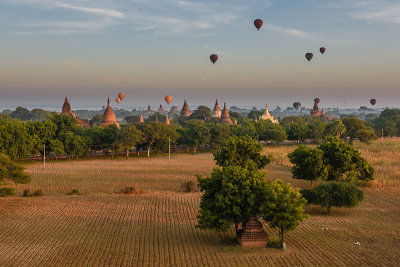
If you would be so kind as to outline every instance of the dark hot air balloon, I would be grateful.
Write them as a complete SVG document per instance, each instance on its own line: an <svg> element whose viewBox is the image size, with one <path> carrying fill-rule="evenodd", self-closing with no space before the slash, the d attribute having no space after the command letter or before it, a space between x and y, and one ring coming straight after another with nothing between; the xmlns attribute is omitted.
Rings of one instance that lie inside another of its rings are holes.
<svg viewBox="0 0 400 267"><path fill-rule="evenodd" d="M120 92L118 95L118 98L121 100L123 100L125 96L124 93Z"/></svg>
<svg viewBox="0 0 400 267"><path fill-rule="evenodd" d="M218 60L218 56L216 54L212 54L211 56L210 54L210 60L211 60L214 65L217 60Z"/></svg>
<svg viewBox="0 0 400 267"><path fill-rule="evenodd" d="M325 47L321 47L320 50L321 54L324 54L326 50L326 48Z"/></svg>
<svg viewBox="0 0 400 267"><path fill-rule="evenodd" d="M168 105L169 105L172 100L172 97L168 95L166 97L165 95L165 100Z"/></svg>
<svg viewBox="0 0 400 267"><path fill-rule="evenodd" d="M306 56L306 59L310 62L313 57L313 54L311 53L306 53L305 58Z"/></svg>
<svg viewBox="0 0 400 267"><path fill-rule="evenodd" d="M314 101L317 105L318 104L320 103L320 98L315 98Z"/></svg>
<svg viewBox="0 0 400 267"><path fill-rule="evenodd" d="M116 97L116 102L119 104L121 101L122 100L118 97L117 99Z"/></svg>
<svg viewBox="0 0 400 267"><path fill-rule="evenodd" d="M299 102L295 102L294 101L293 106L296 110L299 110L301 107L301 103Z"/></svg>
<svg viewBox="0 0 400 267"><path fill-rule="evenodd" d="M263 21L261 19L258 19L254 20L254 25L257 29L259 32L259 30L262 26L263 25Z"/></svg>
<svg viewBox="0 0 400 267"><path fill-rule="evenodd" d="M377 101L376 99L371 99L370 102L372 105L375 105Z"/></svg>

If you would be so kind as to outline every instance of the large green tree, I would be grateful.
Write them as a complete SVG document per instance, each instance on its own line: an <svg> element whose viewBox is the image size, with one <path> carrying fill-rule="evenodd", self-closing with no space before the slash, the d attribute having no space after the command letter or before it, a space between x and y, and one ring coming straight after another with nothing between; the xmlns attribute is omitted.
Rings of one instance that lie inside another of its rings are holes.
<svg viewBox="0 0 400 267"><path fill-rule="evenodd" d="M348 138L351 144L354 139L358 139L362 142L368 143L373 140L376 140L377 138L374 131L371 129L367 129L363 121L356 117L347 117L349 118L344 118L342 121L346 128L346 131L343 136Z"/></svg>
<svg viewBox="0 0 400 267"><path fill-rule="evenodd" d="M126 150L126 157L128 160L129 156L129 150L135 147L136 147L137 144L141 142L143 137L141 132L133 125L126 125L128 126L123 126L118 132L116 141L117 143L118 148L122 150Z"/></svg>
<svg viewBox="0 0 400 267"><path fill-rule="evenodd" d="M284 234L288 231L294 230L302 221L308 217L304 212L304 206L307 202L300 193L298 189L293 189L290 184L286 184L280 179L267 183L267 190L265 190L265 195L260 210L259 215L273 228L275 227L279 229L279 234L281 245L284 241Z"/></svg>
<svg viewBox="0 0 400 267"><path fill-rule="evenodd" d="M136 126L138 130L140 130L143 135L142 143L141 141L137 146L147 149L148 158L150 155L150 150L157 144L168 144L169 138L173 143L177 139L178 135L177 134L174 126L165 124L160 122L150 122L148 123L137 123Z"/></svg>
<svg viewBox="0 0 400 267"><path fill-rule="evenodd" d="M256 142L248 136L238 138L240 137L231 137L226 141L222 143L220 150L213 153L215 159L218 165L222 167L233 166L238 166L245 167L249 161L253 161L259 170L269 164L272 157L270 156L262 155L263 147L262 145Z"/></svg>
<svg viewBox="0 0 400 267"><path fill-rule="evenodd" d="M9 156L2 153L0 153L0 183L3 183L6 179L10 180L14 183L18 184L19 183L25 184L30 182L31 180L30 176L22 170L24 170L24 168L23 167L15 162L13 162Z"/></svg>
<svg viewBox="0 0 400 267"><path fill-rule="evenodd" d="M198 147L200 146L209 144L210 142L211 135L210 134L210 130L206 125L204 121L200 120L190 120L185 123L184 128L181 139L184 144L193 147L194 153L196 153Z"/></svg>
<svg viewBox="0 0 400 267"><path fill-rule="evenodd" d="M0 153L4 153L10 156L14 160L18 158L25 158L31 154L33 145L32 136L30 135L24 122L16 119L12 120L8 119L0 120Z"/></svg>
<svg viewBox="0 0 400 267"><path fill-rule="evenodd" d="M293 152L288 154L291 163L293 164L292 171L293 178L298 179L310 180L311 189L313 185L313 181L317 181L318 179L326 180L328 173L327 171L328 169L324 161L324 155L323 151L319 149L314 149L300 144Z"/></svg>

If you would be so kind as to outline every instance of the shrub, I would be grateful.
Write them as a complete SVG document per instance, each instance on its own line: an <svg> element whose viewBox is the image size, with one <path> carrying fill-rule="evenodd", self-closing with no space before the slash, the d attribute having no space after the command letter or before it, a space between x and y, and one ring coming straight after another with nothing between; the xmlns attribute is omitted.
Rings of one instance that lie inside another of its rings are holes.
<svg viewBox="0 0 400 267"><path fill-rule="evenodd" d="M12 188L0 188L0 197L14 196L15 194L15 190Z"/></svg>
<svg viewBox="0 0 400 267"><path fill-rule="evenodd" d="M194 192L195 190L196 185L195 184L193 181L186 181L188 182L184 182L183 185L184 192Z"/></svg>
<svg viewBox="0 0 400 267"><path fill-rule="evenodd" d="M35 197L44 196L45 195L41 189L37 190L33 193L34 198Z"/></svg>
<svg viewBox="0 0 400 267"><path fill-rule="evenodd" d="M66 194L69 195L80 195L81 194L79 190L75 189L74 189L70 192Z"/></svg>
<svg viewBox="0 0 400 267"><path fill-rule="evenodd" d="M320 205L327 208L328 215L330 213L331 207L354 207L358 205L363 199L363 191L359 190L354 184L343 183L333 182L328 183L324 183L313 189L302 189L301 193L306 200L310 203Z"/></svg>
<svg viewBox="0 0 400 267"><path fill-rule="evenodd" d="M21 196L25 197L29 197L30 195L30 190L26 189L23 191L23 195Z"/></svg>
<svg viewBox="0 0 400 267"><path fill-rule="evenodd" d="M123 194L130 195L135 194L139 194L144 192L139 189L140 188L134 187L126 187L122 189L121 188L120 193Z"/></svg>

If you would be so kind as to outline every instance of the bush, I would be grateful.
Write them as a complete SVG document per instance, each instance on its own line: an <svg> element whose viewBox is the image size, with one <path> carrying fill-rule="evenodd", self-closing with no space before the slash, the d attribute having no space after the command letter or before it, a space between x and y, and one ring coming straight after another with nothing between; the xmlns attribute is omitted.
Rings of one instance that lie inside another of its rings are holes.
<svg viewBox="0 0 400 267"><path fill-rule="evenodd" d="M195 190L196 185L195 184L193 181L186 181L188 182L184 182L183 185L184 192L194 192Z"/></svg>
<svg viewBox="0 0 400 267"><path fill-rule="evenodd" d="M129 195L136 194L140 194L144 192L138 188L134 187L126 187L122 189L121 189L120 193L123 194Z"/></svg>
<svg viewBox="0 0 400 267"><path fill-rule="evenodd" d="M45 195L41 189L37 190L33 193L34 198L35 197L44 196Z"/></svg>
<svg viewBox="0 0 400 267"><path fill-rule="evenodd" d="M23 195L21 196L25 197L29 197L30 195L30 190L27 189L23 191Z"/></svg>
<svg viewBox="0 0 400 267"><path fill-rule="evenodd" d="M80 191L76 189L74 189L70 192L66 194L68 195L81 195Z"/></svg>
<svg viewBox="0 0 400 267"><path fill-rule="evenodd" d="M330 213L331 207L354 207L358 205L363 199L363 191L359 190L354 184L343 183L333 182L328 183L324 183L313 189L302 189L301 193L306 200L310 203L320 205L327 208L328 215Z"/></svg>
<svg viewBox="0 0 400 267"><path fill-rule="evenodd" d="M15 190L12 188L0 188L0 197L14 196L15 194Z"/></svg>

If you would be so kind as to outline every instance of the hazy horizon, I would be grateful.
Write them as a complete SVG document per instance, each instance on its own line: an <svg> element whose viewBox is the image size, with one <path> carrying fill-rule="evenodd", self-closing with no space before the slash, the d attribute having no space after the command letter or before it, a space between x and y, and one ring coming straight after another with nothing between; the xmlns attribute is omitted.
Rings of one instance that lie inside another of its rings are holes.
<svg viewBox="0 0 400 267"><path fill-rule="evenodd" d="M23 0L0 0L2 47L2 59L0 63L0 110L20 106L41 107L52 106L61 108L65 95L69 97L72 108L83 107L101 107L106 104L107 95L113 102L113 107L165 106L164 95L171 94L175 100L170 104L181 107L186 97L190 106L204 105L212 107L216 98L229 106L250 107L262 107L267 103L273 110L276 106L287 107L298 100L303 106L312 107L314 97L320 97L322 107L357 108L361 106L373 107L368 103L371 98L377 98L377 103L373 108L400 107L396 100L400 98L400 52L400 2L392 0L367 1L353 0L335 0L328 3L314 0L288 1L259 1L249 0L195 1L173 0L163 1L145 0L113 1L101 0L71 1ZM252 23L257 17L263 19L264 24L259 32ZM119 106L114 101L120 90L127 96ZM214 66L209 59L211 53L218 53L219 59ZM314 57L309 63L304 56L308 52L314 52ZM327 49L323 56L318 52L321 45Z"/></svg>

